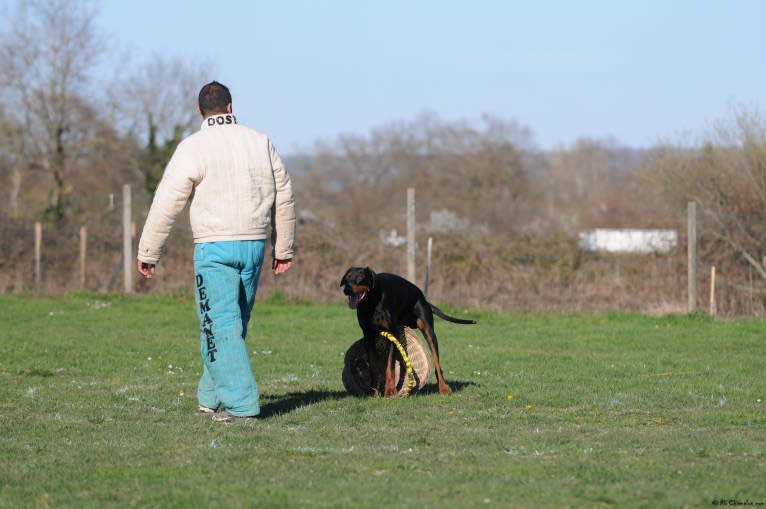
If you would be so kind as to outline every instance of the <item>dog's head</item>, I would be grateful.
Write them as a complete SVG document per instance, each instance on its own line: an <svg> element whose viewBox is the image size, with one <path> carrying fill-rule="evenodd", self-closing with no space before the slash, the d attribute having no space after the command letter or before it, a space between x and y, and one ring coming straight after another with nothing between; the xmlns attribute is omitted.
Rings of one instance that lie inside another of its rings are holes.
<svg viewBox="0 0 766 509"><path fill-rule="evenodd" d="M348 297L348 306L353 309L357 308L360 302L371 292L374 287L375 281L375 274L373 270L368 267L363 268L359 267L350 267L341 280L340 285L343 289L343 293Z"/></svg>

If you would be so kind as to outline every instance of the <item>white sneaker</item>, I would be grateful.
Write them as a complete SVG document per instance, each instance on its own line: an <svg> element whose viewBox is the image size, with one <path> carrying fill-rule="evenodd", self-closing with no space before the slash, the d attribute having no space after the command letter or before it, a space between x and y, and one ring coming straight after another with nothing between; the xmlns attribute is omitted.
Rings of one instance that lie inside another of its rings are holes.
<svg viewBox="0 0 766 509"><path fill-rule="evenodd" d="M212 417L213 422L217 422L230 423L236 420L247 419L253 419L258 416L237 416L231 415L225 408L215 412Z"/></svg>

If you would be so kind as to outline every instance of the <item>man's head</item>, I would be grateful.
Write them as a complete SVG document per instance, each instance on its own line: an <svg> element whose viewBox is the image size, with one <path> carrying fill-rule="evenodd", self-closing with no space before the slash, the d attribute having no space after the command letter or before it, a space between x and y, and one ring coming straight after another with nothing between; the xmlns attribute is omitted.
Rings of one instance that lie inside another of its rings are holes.
<svg viewBox="0 0 766 509"><path fill-rule="evenodd" d="M198 100L198 106L200 114L205 118L217 114L231 113L232 109L232 100L230 92L228 88L222 84L216 81L212 81L202 87L199 93Z"/></svg>

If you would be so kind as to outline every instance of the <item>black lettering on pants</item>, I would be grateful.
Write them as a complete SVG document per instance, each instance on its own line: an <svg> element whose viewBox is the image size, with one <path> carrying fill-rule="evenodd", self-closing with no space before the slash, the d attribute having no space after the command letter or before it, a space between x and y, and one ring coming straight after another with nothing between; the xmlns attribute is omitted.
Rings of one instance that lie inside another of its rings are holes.
<svg viewBox="0 0 766 509"><path fill-rule="evenodd" d="M204 284L204 277L200 274L196 274L196 282L199 298L200 318L201 326L206 338L206 354L211 362L215 362L217 350L213 328L213 321L209 314L211 310L210 302Z"/></svg>

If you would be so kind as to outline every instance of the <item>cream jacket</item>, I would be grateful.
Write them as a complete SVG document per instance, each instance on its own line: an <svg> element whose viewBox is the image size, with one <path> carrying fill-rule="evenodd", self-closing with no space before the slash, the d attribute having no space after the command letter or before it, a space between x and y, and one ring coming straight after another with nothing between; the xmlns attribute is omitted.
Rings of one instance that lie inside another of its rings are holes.
<svg viewBox="0 0 766 509"><path fill-rule="evenodd" d="M138 261L158 264L164 246L176 217L191 196L190 221L195 243L237 240L251 240L266 239L270 225L274 257L281 260L292 259L294 252L295 220L294 201L291 180L276 150L267 136L238 124L233 114L219 114L204 119L200 130L183 140L176 149L164 172L153 199L138 246Z"/></svg>

